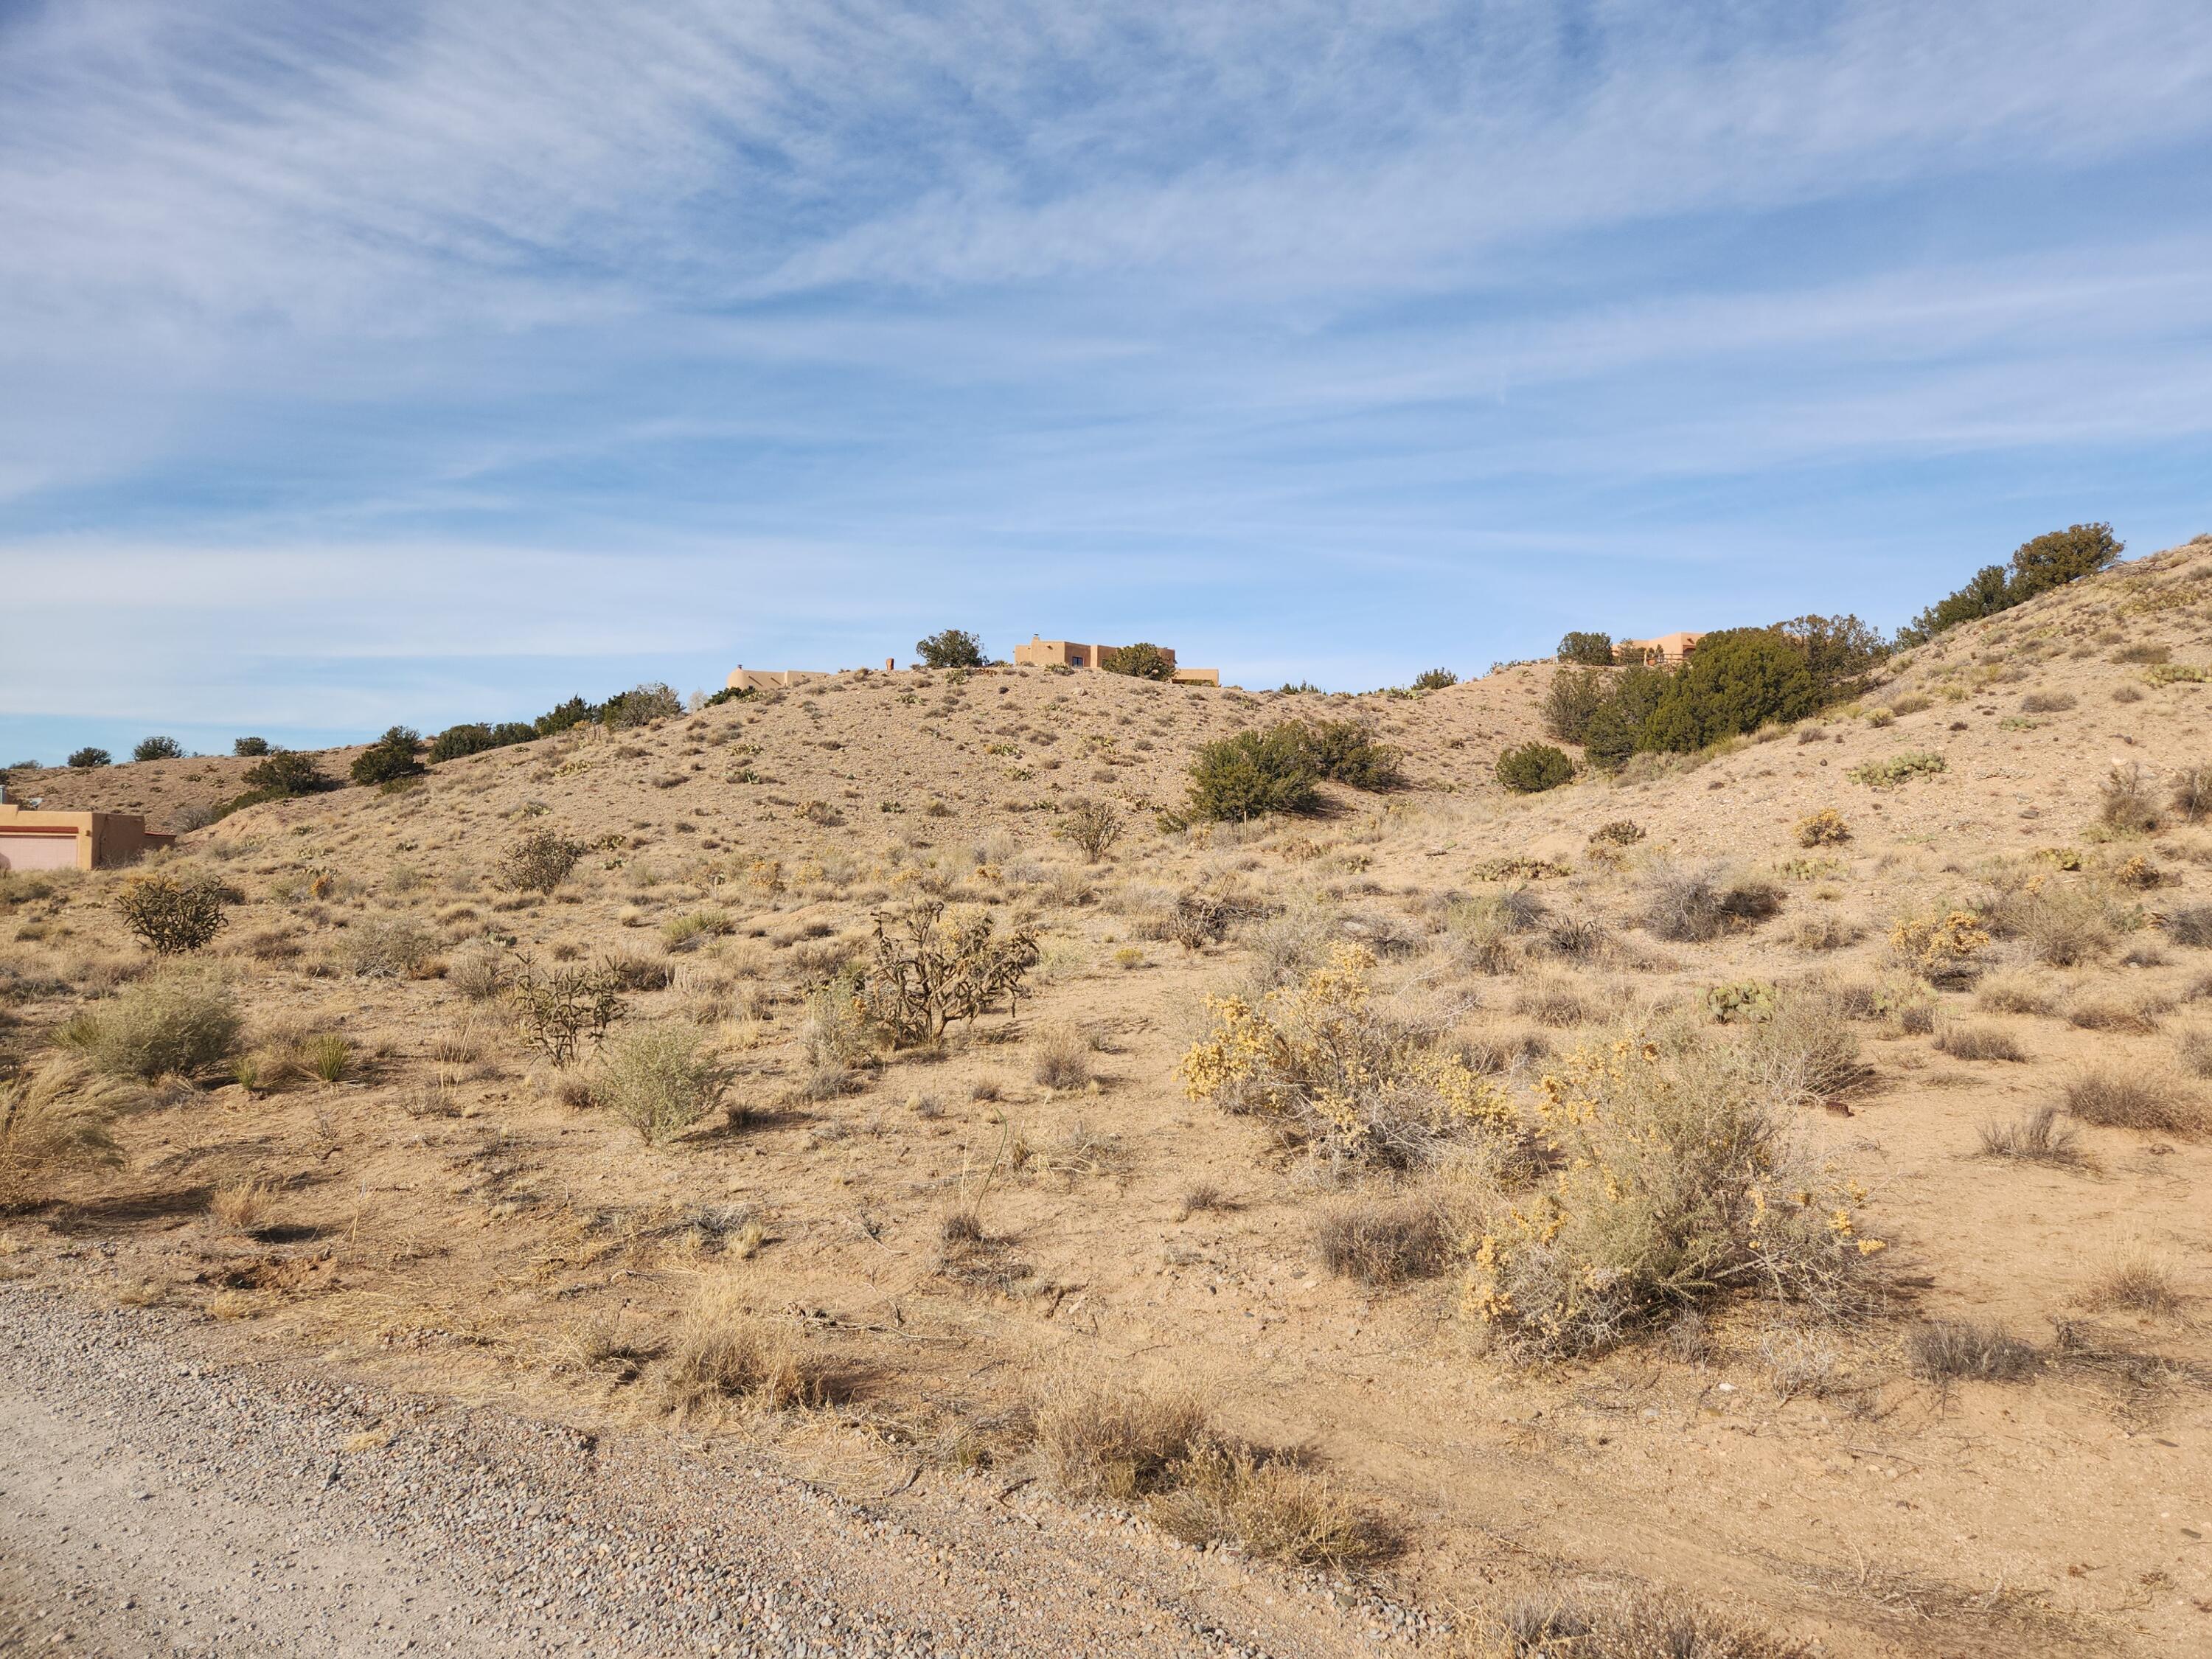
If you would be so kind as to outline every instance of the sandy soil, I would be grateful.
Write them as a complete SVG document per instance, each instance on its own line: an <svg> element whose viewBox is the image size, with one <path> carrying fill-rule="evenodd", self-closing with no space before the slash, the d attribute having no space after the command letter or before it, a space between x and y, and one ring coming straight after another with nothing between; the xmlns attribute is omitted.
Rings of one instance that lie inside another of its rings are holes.
<svg viewBox="0 0 2212 1659"><path fill-rule="evenodd" d="M1345 700L1161 689L1087 674L870 675L633 732L558 739L447 764L409 792L355 790L249 810L185 843L241 895L218 952L262 1048L334 1032L354 1045L349 1076L165 1089L125 1121L126 1170L78 1181L8 1227L13 1272L76 1297L98 1250L108 1300L152 1304L242 1353L307 1356L386 1389L532 1413L642 1442L671 1434L649 1359L634 1381L576 1360L579 1329L617 1330L653 1356L702 1283L735 1283L756 1313L860 1379L847 1403L732 1426L758 1455L851 1501L967 1460L1012 1481L1034 1470L997 1427L1072 1376L1201 1393L1226 1431L1290 1448L1392 1526L1403 1547L1354 1584L1320 1573L1296 1595L1376 1597L1468 1628L1520 1595L1650 1583L1729 1609L1829 1654L2195 1654L2212 1638L2212 1347L2203 1324L2212 1146L2187 1136L2076 1125L2081 1160L2060 1166L1978 1157L1980 1129L2056 1100L2082 1066L2119 1063L2195 1080L2212 959L2164 924L2212 896L2212 833L2173 819L2152 836L2103 839L2098 796L2114 764L2142 766L2160 800L2183 768L2212 761L2204 684L2140 659L2153 647L2187 669L2212 660L2212 548L2192 545L2039 600L1914 653L1860 708L1720 753L1517 799L1489 777L1498 749L1540 732L1544 665L1415 698ZM1191 889L1278 908L1382 945L1382 990L1410 1005L1448 1004L1456 1041L1523 1059L1516 1085L1575 1045L1737 980L1901 985L1887 935L1898 915L1964 904L2027 872L2110 897L2120 933L2066 967L1996 940L1982 983L1922 991L1933 1026L1875 1018L1863 1027L1871 1081L1796 1125L1823 1163L1865 1183L1890 1300L1882 1319L1834 1329L1753 1298L1716 1304L1696 1348L1651 1339L1566 1365L1515 1366L1482 1346L1453 1272L1382 1290L1329 1274L1316 1258L1316 1224L1335 1206L1419 1192L1417 1182L1328 1182L1256 1124L1186 1100L1173 1073L1213 994L1248 984L1276 945L1259 922L1193 952L1155 937L1163 907ZM632 1020L684 1018L714 1031L749 1118L652 1150L562 1089L498 1011L456 988L473 955L513 945L546 961L618 952L665 965L668 986L633 997ZM873 912L918 893L984 904L1041 929L1036 994L931 1054L888 1054L844 1094L806 1097L805 990L863 943ZM1200 741L1302 712L1364 718L1406 749L1413 787L1381 798L1337 788L1317 819L1185 834L1152 827ZM144 968L106 908L108 876L19 892L0 917L13 1047L25 1054ZM1498 890L1510 857L1559 866L1524 879L1553 916L1593 922L1604 943L1582 960L1523 943L1505 975L1455 966L1447 924L1454 896ZM1716 863L1783 890L1780 915L1702 945L1656 940L1638 921L1643 883L1667 861ZM1922 1320L1997 1320L2037 1351L2025 1381L1939 1384L1915 1373L1908 1349ZM546 902L499 890L490 866L515 835L548 825L593 848L577 877ZM1095 869L1053 835L1066 802L1089 794L1122 803L1133 829ZM2128 1252L2160 1260L2174 1299L2148 1310L2106 1305L2098 1285ZM275 1217L249 1237L208 1213L212 1193L247 1178L271 1185ZM1036 1057L1067 1025L1088 1044L1091 1083L1048 1088ZM1963 1024L2009 1036L2023 1058L1960 1059L1936 1039ZM1940 756L1944 769L1881 788L1850 775L1907 752ZM981 1258L950 1259L945 1216L974 1204L988 1236ZM1824 806L1850 822L1848 843L1804 850L1794 826ZM1589 832L1623 817L1644 832L1620 858L1594 852ZM1990 1005L1989 985L2036 987L2041 1012ZM1321 1625L1286 1629L1278 1651L1329 1651ZM398 927L419 946L398 972L374 945Z"/></svg>

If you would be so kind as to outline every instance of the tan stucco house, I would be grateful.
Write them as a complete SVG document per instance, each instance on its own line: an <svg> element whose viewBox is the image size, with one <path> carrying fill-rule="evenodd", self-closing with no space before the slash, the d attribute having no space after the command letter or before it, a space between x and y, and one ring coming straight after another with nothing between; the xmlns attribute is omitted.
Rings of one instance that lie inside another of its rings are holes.
<svg viewBox="0 0 2212 1659"><path fill-rule="evenodd" d="M1012 659L1017 665L1097 668L1120 647L1067 641L1046 641L1034 635L1030 642L1016 647ZM1176 665L1176 653L1168 647L1159 647L1173 670L1173 684L1219 686L1218 669L1187 669Z"/></svg>
<svg viewBox="0 0 2212 1659"><path fill-rule="evenodd" d="M174 836L146 829L142 816L92 811L37 811L0 800L0 870L27 871L108 868L134 863L148 851L173 843Z"/></svg>

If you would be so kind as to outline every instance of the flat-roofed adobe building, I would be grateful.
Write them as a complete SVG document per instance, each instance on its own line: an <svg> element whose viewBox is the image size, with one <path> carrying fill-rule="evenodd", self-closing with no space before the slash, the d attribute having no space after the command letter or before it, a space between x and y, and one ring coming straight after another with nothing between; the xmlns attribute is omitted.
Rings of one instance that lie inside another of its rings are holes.
<svg viewBox="0 0 2212 1659"><path fill-rule="evenodd" d="M1081 668L1101 668L1120 647L1065 641L1046 641L1034 635L1030 642L1016 647L1012 659L1017 665ZM1171 666L1173 684L1218 686L1220 679L1218 669L1185 669L1177 665L1175 651L1166 647L1158 647Z"/></svg>
<svg viewBox="0 0 2212 1659"><path fill-rule="evenodd" d="M1685 662L1694 652L1702 633L1678 631L1647 640L1622 640L1614 645L1615 661L1623 664L1641 663L1656 666Z"/></svg>
<svg viewBox="0 0 2212 1659"><path fill-rule="evenodd" d="M21 871L108 868L134 863L149 850L169 845L175 838L169 833L149 830L140 816L91 811L36 811L0 800L0 870Z"/></svg>

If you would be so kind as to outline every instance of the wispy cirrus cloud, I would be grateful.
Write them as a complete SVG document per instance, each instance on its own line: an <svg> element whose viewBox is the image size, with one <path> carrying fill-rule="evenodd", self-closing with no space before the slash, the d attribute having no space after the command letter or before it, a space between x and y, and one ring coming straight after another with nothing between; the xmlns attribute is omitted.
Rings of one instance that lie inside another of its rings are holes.
<svg viewBox="0 0 2212 1659"><path fill-rule="evenodd" d="M1773 3L1150 3L1116 8L550 0L351 0L307 9L256 0L118 0L0 11L0 571L32 647L0 662L0 717L231 707L308 684L328 715L399 700L434 723L456 689L544 683L735 655L862 660L949 605L993 625L1172 633L1236 672L1301 658L1380 681L1409 646L1468 665L1534 648L1601 589L1623 612L1916 606L1930 553L1978 563L2052 516L2142 515L2141 535L2198 527L2212 334L2204 217L2212 191L2212 27L2185 0ZM308 641L213 671L162 617L188 613L244 638Z"/></svg>

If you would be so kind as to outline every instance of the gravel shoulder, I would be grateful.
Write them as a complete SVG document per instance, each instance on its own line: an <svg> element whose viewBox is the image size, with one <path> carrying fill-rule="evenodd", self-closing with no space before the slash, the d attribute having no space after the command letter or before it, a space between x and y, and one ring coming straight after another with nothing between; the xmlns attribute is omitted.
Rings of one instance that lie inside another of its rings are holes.
<svg viewBox="0 0 2212 1659"><path fill-rule="evenodd" d="M475 1406L392 1395L283 1362L228 1363L213 1353L199 1331L166 1310L106 1309L50 1287L0 1285L0 1650L157 1656L605 1653L789 1655L1334 1654L1375 1650L1366 1620L1336 1613L1317 1591L1035 1496L930 1474L875 1505L839 1499L729 1446L644 1433L594 1434Z"/></svg>

